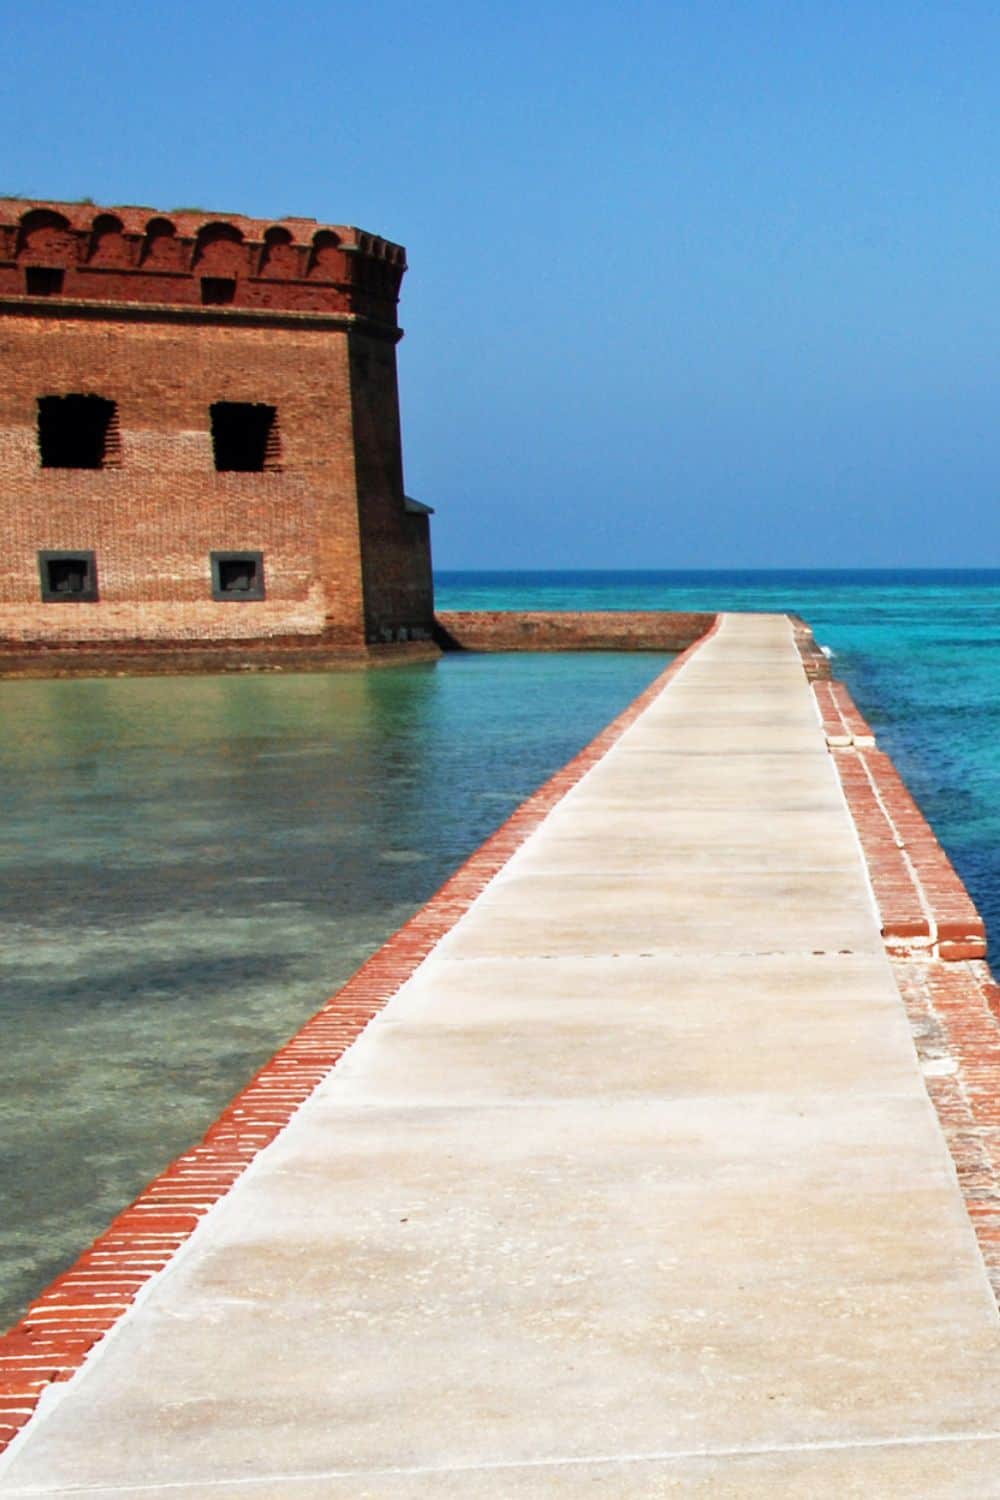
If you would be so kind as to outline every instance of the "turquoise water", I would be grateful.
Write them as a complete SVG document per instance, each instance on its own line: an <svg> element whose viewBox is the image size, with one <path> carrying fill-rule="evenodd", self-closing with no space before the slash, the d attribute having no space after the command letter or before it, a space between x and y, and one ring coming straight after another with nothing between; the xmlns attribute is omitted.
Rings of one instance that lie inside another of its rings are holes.
<svg viewBox="0 0 1000 1500"><path fill-rule="evenodd" d="M845 680L929 818L981 910L997 952L1000 941L1000 570L924 572L787 572L544 574L443 574L438 577L437 598L439 608L624 608L773 610L799 612L813 626L818 640L835 651L834 672Z"/></svg>
<svg viewBox="0 0 1000 1500"><path fill-rule="evenodd" d="M199 1136L250 1075L536 786L574 754L663 668L667 657L568 655L528 657L451 656L433 664L375 672L0 683L0 794L5 816L0 858L0 1025L0 1327L84 1247L162 1166Z"/></svg>

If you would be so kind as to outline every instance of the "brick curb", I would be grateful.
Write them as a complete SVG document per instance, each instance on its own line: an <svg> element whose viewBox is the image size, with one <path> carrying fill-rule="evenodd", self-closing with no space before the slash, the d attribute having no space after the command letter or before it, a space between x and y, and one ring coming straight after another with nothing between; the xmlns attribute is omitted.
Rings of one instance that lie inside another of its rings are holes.
<svg viewBox="0 0 1000 1500"><path fill-rule="evenodd" d="M882 935L911 1029L926 1089L942 1128L995 1300L1000 1306L1000 989L986 961L986 928L970 896L888 755L877 749L874 735L842 682L813 682L813 689L829 745L861 843L882 921Z"/></svg>
<svg viewBox="0 0 1000 1500"><path fill-rule="evenodd" d="M189 1238L206 1212L225 1196L255 1157L274 1140L339 1059L555 806L605 754L719 626L718 615L706 633L683 652L635 700L570 761L522 803L406 924L397 931L250 1081L197 1144L160 1173L93 1244L31 1304L23 1318L0 1339L0 1454L28 1421L47 1385L71 1378L148 1283Z"/></svg>
<svg viewBox="0 0 1000 1500"><path fill-rule="evenodd" d="M812 686L827 739L863 849L882 923L882 934L891 957L922 956L954 961L986 958L987 947L985 925L961 879L889 757L877 747L873 732L858 710L846 686L838 681L814 681Z"/></svg>
<svg viewBox="0 0 1000 1500"><path fill-rule="evenodd" d="M926 1088L940 1122L995 1298L1000 1306L1000 1046L1000 989L986 962L947 962L909 958L891 960L894 974L908 1016Z"/></svg>

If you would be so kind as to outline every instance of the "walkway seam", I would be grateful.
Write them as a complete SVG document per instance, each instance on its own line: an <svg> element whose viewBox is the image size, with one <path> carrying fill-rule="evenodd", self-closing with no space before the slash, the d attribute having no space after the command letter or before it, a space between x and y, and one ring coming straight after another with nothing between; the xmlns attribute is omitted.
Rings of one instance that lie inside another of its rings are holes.
<svg viewBox="0 0 1000 1500"><path fill-rule="evenodd" d="M1000 1442L1000 1430L975 1430L966 1432L909 1434L904 1436L825 1440L704 1448L654 1450L619 1454L592 1454L500 1460L478 1464L421 1465L355 1469L329 1469L203 1480L169 1480L146 1484L61 1486L59 1494L151 1494L190 1489L195 1482L202 1490L247 1488L264 1484L312 1482L325 1479L355 1479L489 1473L543 1469L673 1463L726 1458L753 1458L779 1454L798 1454L863 1451ZM13 1497L52 1494L51 1488L21 1487L7 1492Z"/></svg>
<svg viewBox="0 0 1000 1500"><path fill-rule="evenodd" d="M33 1301L22 1319L0 1338L0 1455L23 1432L45 1391L76 1376L133 1305L169 1267L209 1211L225 1197L244 1172L278 1136L343 1055L565 795L577 785L720 628L722 615L716 615L708 631L672 661L662 673L590 742L516 809L394 935L388 939L262 1068L209 1128L201 1142L169 1164L66 1271Z"/></svg>

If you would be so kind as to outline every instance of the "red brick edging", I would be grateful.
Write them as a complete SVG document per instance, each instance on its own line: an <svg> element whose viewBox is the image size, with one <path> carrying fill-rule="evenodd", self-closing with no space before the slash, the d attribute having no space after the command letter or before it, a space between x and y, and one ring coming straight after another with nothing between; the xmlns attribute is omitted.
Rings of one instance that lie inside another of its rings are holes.
<svg viewBox="0 0 1000 1500"><path fill-rule="evenodd" d="M986 928L967 890L888 755L877 748L875 736L854 703L845 685L838 681L816 681L813 689L826 735L863 848L882 921L882 934L891 956L923 955L951 961L986 957Z"/></svg>
<svg viewBox="0 0 1000 1500"><path fill-rule="evenodd" d="M275 1138L344 1053L566 793L605 755L719 624L716 616L707 633L676 658L661 675L564 767L532 794L478 849L401 929L395 933L257 1074L213 1124L201 1142L168 1166L83 1254L34 1301L22 1319L0 1341L0 1453L31 1417L44 1388L75 1375L95 1345L110 1331L147 1283L166 1266L208 1210L228 1192L254 1158Z"/></svg>
<svg viewBox="0 0 1000 1500"><path fill-rule="evenodd" d="M1000 989L985 961L947 962L909 958L892 960L896 981L907 1012L926 1087L942 1127L995 1298L1000 1305Z"/></svg>
<svg viewBox="0 0 1000 1500"><path fill-rule="evenodd" d="M823 727L862 845L882 923L882 934L911 1028L926 1088L942 1127L995 1298L1000 1305L1000 988L985 961L986 927L971 898L888 755L876 748L875 738L842 682L813 682Z"/></svg>

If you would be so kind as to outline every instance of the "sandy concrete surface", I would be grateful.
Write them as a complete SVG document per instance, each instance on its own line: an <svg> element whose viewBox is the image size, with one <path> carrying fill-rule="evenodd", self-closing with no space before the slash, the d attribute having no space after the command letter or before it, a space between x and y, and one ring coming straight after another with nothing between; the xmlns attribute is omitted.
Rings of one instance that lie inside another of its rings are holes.
<svg viewBox="0 0 1000 1500"><path fill-rule="evenodd" d="M863 862L785 618L730 615L605 758L567 795L72 1380L49 1394L0 1469L0 1495L320 1500L573 1497L936 1497L1000 1495L1000 1343L997 1312L884 952Z"/></svg>

